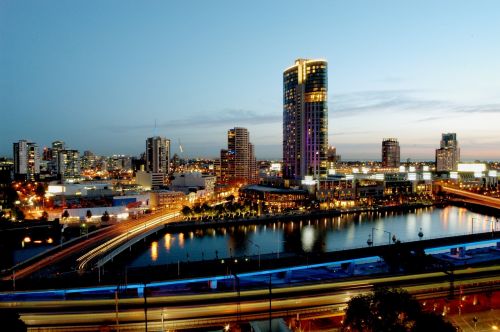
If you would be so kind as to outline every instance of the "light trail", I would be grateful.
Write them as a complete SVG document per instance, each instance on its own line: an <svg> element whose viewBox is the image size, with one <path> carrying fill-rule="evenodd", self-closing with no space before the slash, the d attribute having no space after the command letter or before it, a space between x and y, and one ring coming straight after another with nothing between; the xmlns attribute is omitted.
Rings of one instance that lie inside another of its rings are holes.
<svg viewBox="0 0 500 332"><path fill-rule="evenodd" d="M136 222L135 227L130 228L126 232L119 235L92 249L77 259L78 264L78 269L81 270L85 269L89 262L121 244L128 241L129 239L150 229L164 223L170 219L174 219L180 215L179 211L156 217L148 221L144 221L144 223L138 224Z"/></svg>
<svg viewBox="0 0 500 332"><path fill-rule="evenodd" d="M199 300L200 296L212 300L208 302L179 302L178 296L156 298L152 297L148 298L148 315L150 328L160 328L159 324L164 317L165 328L178 328L183 324L193 327L199 326L205 322L207 326L239 320L261 319L269 317L269 290L264 290L249 291L254 295L258 291L258 297L248 298L243 291L239 297L236 292L198 295L187 295L186 297L195 297ZM370 292L374 286L366 280L364 288L359 288L359 283L353 283L351 287L344 283L344 287L340 287L318 294L311 294L306 286L301 286L272 289L272 317L293 316L297 314L319 312L323 314L337 315L343 313L346 304L352 297ZM92 306L96 301L84 300L89 306L82 305L79 312L74 308L67 307L66 312L27 312L21 313L21 318L32 328L49 328L53 330L83 330L106 324L113 327L116 316L112 300L106 300L109 309L92 310ZM410 277L402 287L418 298L424 299L448 296L450 284L445 275L444 279L427 283L423 280L415 279L415 275L405 277ZM144 327L144 316L143 299L119 299L119 307L133 301L136 307L124 309L118 312L120 327L132 327L141 322ZM463 294L495 289L499 289L499 281L497 275L465 280L455 280L455 286L463 286ZM66 301L59 301L64 304L60 309L64 309ZM421 284L414 284L417 280ZM281 291L279 295L275 291ZM43 308L49 310L53 308Z"/></svg>

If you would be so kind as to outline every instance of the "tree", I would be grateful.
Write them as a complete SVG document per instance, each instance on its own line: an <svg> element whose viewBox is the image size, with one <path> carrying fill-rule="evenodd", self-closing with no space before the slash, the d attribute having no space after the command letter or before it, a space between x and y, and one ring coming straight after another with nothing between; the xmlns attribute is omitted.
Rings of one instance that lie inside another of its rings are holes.
<svg viewBox="0 0 500 332"><path fill-rule="evenodd" d="M20 319L20 315L16 312L7 309L4 309L0 310L0 319L2 326L2 330L14 332L23 332L27 331L27 327L25 323Z"/></svg>
<svg viewBox="0 0 500 332"><path fill-rule="evenodd" d="M87 219L91 219L92 218L92 214L91 210L87 210L86 215Z"/></svg>
<svg viewBox="0 0 500 332"><path fill-rule="evenodd" d="M41 216L40 219L42 221L47 221L49 217L48 213L45 211L43 211Z"/></svg>
<svg viewBox="0 0 500 332"><path fill-rule="evenodd" d="M182 210L181 211L183 215L189 219L191 218L192 212L191 208L188 206L183 206Z"/></svg>
<svg viewBox="0 0 500 332"><path fill-rule="evenodd" d="M39 197L43 199L45 195L45 187L43 183L38 183L35 189L35 194Z"/></svg>
<svg viewBox="0 0 500 332"><path fill-rule="evenodd" d="M106 222L110 220L110 217L108 212L106 210L101 217L101 221L104 222Z"/></svg>
<svg viewBox="0 0 500 332"><path fill-rule="evenodd" d="M344 320L343 326L346 330L361 332L412 332L433 331L448 332L455 331L453 325L443 320L442 316L424 312L417 300L404 290L380 288L382 289L375 290L372 294L356 296L349 301Z"/></svg>
<svg viewBox="0 0 500 332"><path fill-rule="evenodd" d="M66 209L62 214L62 218L63 220L68 218L70 216L68 211Z"/></svg>

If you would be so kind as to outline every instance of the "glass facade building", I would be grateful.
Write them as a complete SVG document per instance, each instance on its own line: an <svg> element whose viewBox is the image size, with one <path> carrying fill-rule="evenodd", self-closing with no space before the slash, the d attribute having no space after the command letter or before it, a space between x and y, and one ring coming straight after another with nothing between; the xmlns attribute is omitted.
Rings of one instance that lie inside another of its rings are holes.
<svg viewBox="0 0 500 332"><path fill-rule="evenodd" d="M327 62L323 60L298 59L293 66L286 69L283 74L283 177L287 179L302 180L308 174L315 179L327 178L328 125L328 112L327 97L328 89Z"/></svg>

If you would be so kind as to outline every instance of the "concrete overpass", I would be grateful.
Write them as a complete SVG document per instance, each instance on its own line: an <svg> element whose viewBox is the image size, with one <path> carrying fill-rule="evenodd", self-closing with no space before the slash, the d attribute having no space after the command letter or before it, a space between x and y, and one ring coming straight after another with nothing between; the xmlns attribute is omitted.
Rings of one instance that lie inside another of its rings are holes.
<svg viewBox="0 0 500 332"><path fill-rule="evenodd" d="M445 185L441 185L441 190L439 191L459 197L464 199L464 201L473 204L480 205L496 209L500 209L500 199L483 195L460 189L454 188L450 186Z"/></svg>

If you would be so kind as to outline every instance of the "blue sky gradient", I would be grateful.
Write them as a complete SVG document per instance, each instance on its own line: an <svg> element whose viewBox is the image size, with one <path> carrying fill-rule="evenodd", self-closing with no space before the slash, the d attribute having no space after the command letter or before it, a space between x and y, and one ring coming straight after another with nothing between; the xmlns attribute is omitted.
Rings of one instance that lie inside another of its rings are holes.
<svg viewBox="0 0 500 332"><path fill-rule="evenodd" d="M63 139L69 147L101 154L139 154L144 151L145 138L155 133L173 140L173 152L178 152L177 141L182 141L186 156L215 156L226 143L226 130L235 126L248 127L259 158L281 158L282 116L282 72L298 58L326 58L329 62L329 141L345 159L380 159L380 144L383 137L396 137L400 140L402 158L433 159L442 132L457 132L463 159L500 159L500 36L500 2L496 1L302 1L24 1L0 0L0 155L11 156L12 142L28 138L44 146L57 139Z"/></svg>

